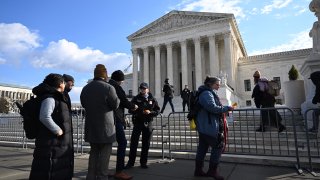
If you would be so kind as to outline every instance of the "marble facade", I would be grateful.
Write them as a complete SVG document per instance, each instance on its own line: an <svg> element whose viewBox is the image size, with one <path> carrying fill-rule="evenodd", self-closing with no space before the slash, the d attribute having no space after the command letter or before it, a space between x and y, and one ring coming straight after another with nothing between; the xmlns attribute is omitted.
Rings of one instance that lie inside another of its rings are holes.
<svg viewBox="0 0 320 180"><path fill-rule="evenodd" d="M162 88L165 78L169 78L169 83L175 86L175 95L178 96L184 85L188 85L190 89L194 90L202 84L206 75L219 76L225 80L221 89L221 93L227 104L237 101L240 106L254 106L253 102L251 98L252 90L254 85L252 76L255 70L261 71L262 75L270 79L275 79L279 80L281 84L288 80L288 72L292 65L295 65L299 70L313 49L306 49L268 54L253 56L248 56L235 19L233 14L221 13L210 13L183 11L172 11L163 16L127 37L131 43L133 58L132 93L137 95L138 89L138 84L143 81L149 83L151 92L157 97L161 97L162 93ZM284 104L284 90L281 88L281 94L277 99L280 104Z"/></svg>

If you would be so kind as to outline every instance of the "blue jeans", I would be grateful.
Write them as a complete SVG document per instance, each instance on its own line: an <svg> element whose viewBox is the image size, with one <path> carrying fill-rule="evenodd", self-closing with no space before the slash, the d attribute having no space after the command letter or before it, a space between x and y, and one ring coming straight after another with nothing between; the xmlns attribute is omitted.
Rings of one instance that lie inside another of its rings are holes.
<svg viewBox="0 0 320 180"><path fill-rule="evenodd" d="M116 138L118 146L117 147L117 157L116 168L116 172L121 172L124 168L125 153L126 151L127 141L125 135L124 128L121 122L116 122Z"/></svg>
<svg viewBox="0 0 320 180"><path fill-rule="evenodd" d="M209 147L211 147L211 151L210 162L215 164L219 164L222 152L222 148L217 148L218 144L218 142L217 138L214 138L214 137L199 133L199 143L197 149L196 160L199 161L204 161L206 154L208 151Z"/></svg>

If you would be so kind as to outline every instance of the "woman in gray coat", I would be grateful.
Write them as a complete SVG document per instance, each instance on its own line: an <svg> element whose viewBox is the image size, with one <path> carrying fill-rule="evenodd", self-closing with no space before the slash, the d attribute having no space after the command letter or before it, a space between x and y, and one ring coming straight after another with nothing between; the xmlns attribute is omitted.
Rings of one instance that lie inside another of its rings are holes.
<svg viewBox="0 0 320 180"><path fill-rule="evenodd" d="M106 82L107 76L107 72L105 66L99 63L94 70L94 79L84 87L81 93L80 98L82 106L85 108L85 141L90 143L91 148L90 153L88 170L87 179L93 180L95 179L99 179L108 180L108 169L110 156L112 149L112 144L116 139L114 119L113 111L117 109L120 103L115 90L113 86L112 86Z"/></svg>

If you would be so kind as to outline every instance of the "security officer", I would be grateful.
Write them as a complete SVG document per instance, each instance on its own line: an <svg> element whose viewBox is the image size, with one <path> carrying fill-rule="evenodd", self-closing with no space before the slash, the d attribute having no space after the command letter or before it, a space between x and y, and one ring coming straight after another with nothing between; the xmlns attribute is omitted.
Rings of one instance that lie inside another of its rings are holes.
<svg viewBox="0 0 320 180"><path fill-rule="evenodd" d="M156 117L159 113L160 108L156 99L152 95L149 91L149 87L147 83L144 82L140 84L139 89L140 90L139 94L132 99L132 103L138 105L138 109L134 111L130 110L129 111L132 115L133 126L134 125L132 132L131 139L129 156L129 160L126 166L126 170L134 166L140 134L142 133L142 148L140 160L140 166L145 169L148 168L147 163L149 147L150 147L150 141L152 137L152 133L153 129L152 124L153 117Z"/></svg>

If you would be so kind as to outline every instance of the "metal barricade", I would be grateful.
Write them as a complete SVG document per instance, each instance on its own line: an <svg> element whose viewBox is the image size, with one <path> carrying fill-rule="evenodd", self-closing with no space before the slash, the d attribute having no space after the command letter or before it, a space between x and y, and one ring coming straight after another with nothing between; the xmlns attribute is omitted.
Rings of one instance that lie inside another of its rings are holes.
<svg viewBox="0 0 320 180"><path fill-rule="evenodd" d="M6 143L8 145L12 144L14 146L18 146L22 144L23 146L21 147L24 147L26 142L25 141L26 137L25 139L24 132L22 126L22 119L20 115L16 114L1 114L0 119L0 140L2 143Z"/></svg>
<svg viewBox="0 0 320 180"><path fill-rule="evenodd" d="M230 113L227 117L229 128L225 154L232 154L266 156L291 157L295 159L297 163L296 165L298 170L300 171L300 161L298 153L297 135L294 114L292 110L288 108L267 108L259 109L253 108L255 109L236 109ZM190 130L189 123L186 117L188 113L184 112L177 112L169 114L168 118L169 154L171 159L173 153L181 153L182 152L195 154L197 149L198 139L197 131ZM261 113L268 118L265 127L266 132L257 132L256 130L262 122ZM287 129L280 133L278 132L280 125L280 118L276 115L278 111L281 116L282 122Z"/></svg>
<svg viewBox="0 0 320 180"><path fill-rule="evenodd" d="M313 175L318 177L317 173L314 172L313 163L314 160L318 160L319 163L320 158L319 143L320 145L319 136L320 138L319 129L319 122L320 108L311 108L313 109L308 109L304 114L304 124L305 122L304 128L306 140L307 144L306 143L307 151L308 166L307 170ZM313 129L311 127L309 130L309 123L310 119L308 115L308 113L312 113L311 118Z"/></svg>

